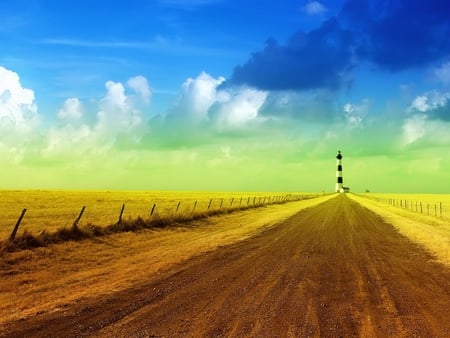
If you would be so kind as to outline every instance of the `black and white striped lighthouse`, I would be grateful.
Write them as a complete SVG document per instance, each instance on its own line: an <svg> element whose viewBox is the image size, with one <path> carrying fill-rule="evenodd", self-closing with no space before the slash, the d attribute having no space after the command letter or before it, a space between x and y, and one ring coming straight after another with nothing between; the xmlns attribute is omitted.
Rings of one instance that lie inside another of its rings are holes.
<svg viewBox="0 0 450 338"><path fill-rule="evenodd" d="M344 192L343 183L342 164L342 159L343 157L340 150L338 153L336 157L337 161L337 169L336 174L337 180L335 190L337 192Z"/></svg>

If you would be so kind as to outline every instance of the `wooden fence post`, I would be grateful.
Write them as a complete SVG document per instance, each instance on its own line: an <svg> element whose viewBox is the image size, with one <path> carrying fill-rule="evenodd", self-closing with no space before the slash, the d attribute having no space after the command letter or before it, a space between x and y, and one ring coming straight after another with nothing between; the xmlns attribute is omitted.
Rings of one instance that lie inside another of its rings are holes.
<svg viewBox="0 0 450 338"><path fill-rule="evenodd" d="M213 199L210 199L208 207L208 211L210 209Z"/></svg>
<svg viewBox="0 0 450 338"><path fill-rule="evenodd" d="M231 200L230 206L232 206L234 201L234 196Z"/></svg>
<svg viewBox="0 0 450 338"><path fill-rule="evenodd" d="M121 224L122 222L122 218L125 207L125 204L123 204L121 209L117 224Z"/></svg>
<svg viewBox="0 0 450 338"><path fill-rule="evenodd" d="M442 202L440 202L440 217L442 217Z"/></svg>
<svg viewBox="0 0 450 338"><path fill-rule="evenodd" d="M197 199L194 204L192 212L194 212L197 205Z"/></svg>
<svg viewBox="0 0 450 338"><path fill-rule="evenodd" d="M150 214L150 216L152 216L156 207L156 204L153 204Z"/></svg>
<svg viewBox="0 0 450 338"><path fill-rule="evenodd" d="M176 208L176 214L178 212L180 205L181 201L179 201Z"/></svg>
<svg viewBox="0 0 450 338"><path fill-rule="evenodd" d="M22 210L21 214L18 219L14 228L10 236L9 240L12 241L14 240L19 227L22 220L27 210L26 208Z"/></svg>
<svg viewBox="0 0 450 338"><path fill-rule="evenodd" d="M80 211L79 215L78 216L74 222L72 226L72 229L76 230L77 228L78 230L78 223L80 220L85 210L85 206L83 206Z"/></svg>
<svg viewBox="0 0 450 338"><path fill-rule="evenodd" d="M423 213L423 211L422 202L420 202L420 211L422 215Z"/></svg>
<svg viewBox="0 0 450 338"><path fill-rule="evenodd" d="M223 197L221 200L220 208L222 208L223 202Z"/></svg>

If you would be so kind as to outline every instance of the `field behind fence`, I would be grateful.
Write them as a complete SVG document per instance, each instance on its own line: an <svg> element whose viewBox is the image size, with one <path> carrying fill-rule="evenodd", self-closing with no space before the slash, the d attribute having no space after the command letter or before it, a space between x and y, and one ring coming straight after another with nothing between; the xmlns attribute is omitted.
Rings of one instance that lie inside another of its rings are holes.
<svg viewBox="0 0 450 338"><path fill-rule="evenodd" d="M5 239L9 237L23 209L27 209L20 226L19 232L26 230L32 233L37 233L43 230L53 232L63 228L70 228L80 214L81 208L85 208L78 224L80 226L91 224L99 226L106 226L117 223L121 216L124 220L140 218L147 219L152 217L173 218L177 216L188 216L194 213L211 212L215 210L226 210L249 207L256 205L269 204L309 197L318 196L319 194L298 193L294 194L278 193L251 193L181 192L171 192L145 191L141 192L131 191L0 191L0 239Z"/></svg>
<svg viewBox="0 0 450 338"><path fill-rule="evenodd" d="M365 193L363 194L355 194L361 197L368 198L375 201L410 211L415 213L447 219L450 219L450 194L400 194L378 193Z"/></svg>

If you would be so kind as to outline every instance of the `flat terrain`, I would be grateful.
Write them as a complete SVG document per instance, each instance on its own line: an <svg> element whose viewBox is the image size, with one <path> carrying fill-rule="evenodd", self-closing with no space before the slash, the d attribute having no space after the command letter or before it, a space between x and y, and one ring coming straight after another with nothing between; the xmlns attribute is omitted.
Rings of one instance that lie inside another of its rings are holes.
<svg viewBox="0 0 450 338"><path fill-rule="evenodd" d="M403 194L381 193L365 193L358 196L381 200L380 201L385 205L389 205L388 204L420 214L434 216L439 216L440 219L450 220L450 194Z"/></svg>
<svg viewBox="0 0 450 338"><path fill-rule="evenodd" d="M27 211L19 229L36 234L43 230L54 232L63 227L71 227L83 206L87 207L78 225L82 226L89 223L99 226L104 227L117 222L122 206L125 205L123 217L125 219L141 217L148 220L150 212L155 204L154 213L163 218L167 217L172 218L174 214L187 216L192 214L195 207L195 212L203 212L224 209L232 209L261 204L269 204L284 198L293 198L298 195L282 193L242 193L196 192L154 191L71 191L45 190L30 190L14 191L0 190L0 239L8 238L22 210L26 207ZM302 194L302 197L318 196L321 194Z"/></svg>
<svg viewBox="0 0 450 338"><path fill-rule="evenodd" d="M2 323L0 327L0 335L7 337L56 336L73 337L77 336L130 337L242 336L271 337L347 337L351 336L372 337L450 337L450 269L438 262L426 251L398 233L394 228L379 217L342 194L323 203L305 210L244 240L198 255L153 274L148 273L140 282L119 291L67 304L64 308Z"/></svg>

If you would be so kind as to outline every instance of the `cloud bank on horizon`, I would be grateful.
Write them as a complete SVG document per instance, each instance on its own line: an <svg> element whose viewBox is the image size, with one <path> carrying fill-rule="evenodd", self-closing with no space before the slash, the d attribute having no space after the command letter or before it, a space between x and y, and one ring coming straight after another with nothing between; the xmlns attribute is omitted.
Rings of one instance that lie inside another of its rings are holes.
<svg viewBox="0 0 450 338"><path fill-rule="evenodd" d="M110 78L105 80L101 95L90 97L85 95L64 97L54 112L41 111L35 89L25 87L17 70L0 65L0 151L7 176L15 177L3 182L4 187L75 187L176 189L287 190L329 190L333 188L332 175L329 184L323 182L333 164L332 158L337 148L348 149L353 163L347 170L355 186L361 190L374 186L380 191L448 192L441 182L450 179L450 39L449 4L439 1L417 1L346 0L338 12L332 13L326 1L307 1L297 7L300 15L317 19L318 25L314 29L294 31L284 43L268 36L264 46L220 76L214 76L204 69L186 78L163 111L154 111L154 101L161 92L154 88L151 74L137 73L119 81ZM164 1L158 5L195 15L202 8L223 5L229 1ZM100 48L86 45L80 48ZM0 34L7 29L0 26Z"/></svg>

